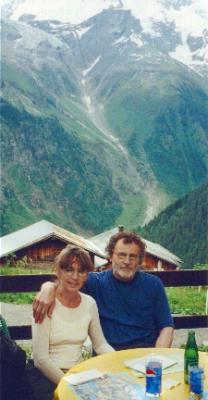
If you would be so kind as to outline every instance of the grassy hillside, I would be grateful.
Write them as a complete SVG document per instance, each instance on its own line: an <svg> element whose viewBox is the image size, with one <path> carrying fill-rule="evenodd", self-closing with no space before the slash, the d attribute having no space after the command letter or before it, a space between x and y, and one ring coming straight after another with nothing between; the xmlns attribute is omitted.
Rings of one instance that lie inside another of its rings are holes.
<svg viewBox="0 0 208 400"><path fill-rule="evenodd" d="M206 182L189 194L172 204L163 211L147 225L143 228L137 230L146 238L155 241L166 247L181 258L184 262L183 268L191 268L198 263L204 264L208 263L208 191L208 182Z"/></svg>

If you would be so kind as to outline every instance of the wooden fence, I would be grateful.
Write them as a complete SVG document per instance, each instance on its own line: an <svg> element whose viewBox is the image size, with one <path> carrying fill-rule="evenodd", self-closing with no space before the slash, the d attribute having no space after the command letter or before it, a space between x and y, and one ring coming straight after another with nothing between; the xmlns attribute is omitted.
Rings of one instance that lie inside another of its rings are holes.
<svg viewBox="0 0 208 400"><path fill-rule="evenodd" d="M149 271L147 272L157 276L162 280L165 287L201 286L208 286L208 270L184 270L182 271ZM0 275L0 289L2 293L15 292L32 292L38 291L42 283L49 280L54 279L55 275L47 274L37 275L20 275L4 276ZM208 315L173 315L175 327L175 329L184 329L204 327L208 327ZM31 339L31 325L24 326L10 326L9 328L12 339Z"/></svg>

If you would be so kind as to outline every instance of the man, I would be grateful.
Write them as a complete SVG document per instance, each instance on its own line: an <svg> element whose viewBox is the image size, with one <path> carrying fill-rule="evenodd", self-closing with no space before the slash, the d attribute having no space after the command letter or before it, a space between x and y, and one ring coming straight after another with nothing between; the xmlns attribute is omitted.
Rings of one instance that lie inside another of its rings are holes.
<svg viewBox="0 0 208 400"><path fill-rule="evenodd" d="M101 324L106 339L116 350L139 347L170 347L172 342L173 334L173 321L171 316L167 299L163 285L159 278L137 269L142 262L145 250L145 245L137 234L125 231L121 231L111 237L107 249L109 258L112 263L112 270L95 273L90 273L87 281L84 287L83 291L91 296L96 300L99 312ZM36 297L33 304L34 314L36 322L41 322L47 312L49 316L52 314L56 284L47 282L43 286L40 293Z"/></svg>

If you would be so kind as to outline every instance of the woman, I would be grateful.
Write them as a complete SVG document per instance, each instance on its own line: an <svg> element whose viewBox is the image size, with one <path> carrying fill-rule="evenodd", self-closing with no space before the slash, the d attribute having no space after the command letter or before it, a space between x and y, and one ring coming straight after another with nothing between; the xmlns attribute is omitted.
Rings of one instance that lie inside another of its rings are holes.
<svg viewBox="0 0 208 400"><path fill-rule="evenodd" d="M77 247L72 247L68 245L59 255L56 260L56 271L58 282L56 292L56 301L54 310L51 318L46 317L41 325L33 323L32 333L33 341L33 355L35 367L31 368L30 375L30 380L34 390L35 400L51 400L53 397L53 392L56 386L66 371L73 366L81 361L82 357L82 346L88 335L91 339L93 348L99 354L115 351L105 340L100 324L97 307L93 298L84 294L79 291L85 283L88 276L88 272L93 270L92 262L87 252Z"/></svg>

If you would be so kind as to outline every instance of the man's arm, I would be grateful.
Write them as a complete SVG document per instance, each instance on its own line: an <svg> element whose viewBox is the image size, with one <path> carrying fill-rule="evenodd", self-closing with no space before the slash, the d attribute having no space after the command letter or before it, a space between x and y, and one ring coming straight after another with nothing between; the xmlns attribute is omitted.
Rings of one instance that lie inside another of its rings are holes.
<svg viewBox="0 0 208 400"><path fill-rule="evenodd" d="M167 348L171 347L173 339L173 335L174 329L171 327L166 327L161 330L159 335L155 344L155 347L166 348Z"/></svg>
<svg viewBox="0 0 208 400"><path fill-rule="evenodd" d="M155 302L154 301L155 321L157 322L158 332L158 336L154 347L167 348L171 347L173 339L174 326L173 319L171 314L167 296L162 282L157 278L158 285L157 288L157 294Z"/></svg>
<svg viewBox="0 0 208 400"><path fill-rule="evenodd" d="M33 316L35 320L36 323L41 323L44 319L47 313L48 317L51 317L55 304L55 295L57 286L57 282L45 282L41 287L41 291L37 293L33 302Z"/></svg>

